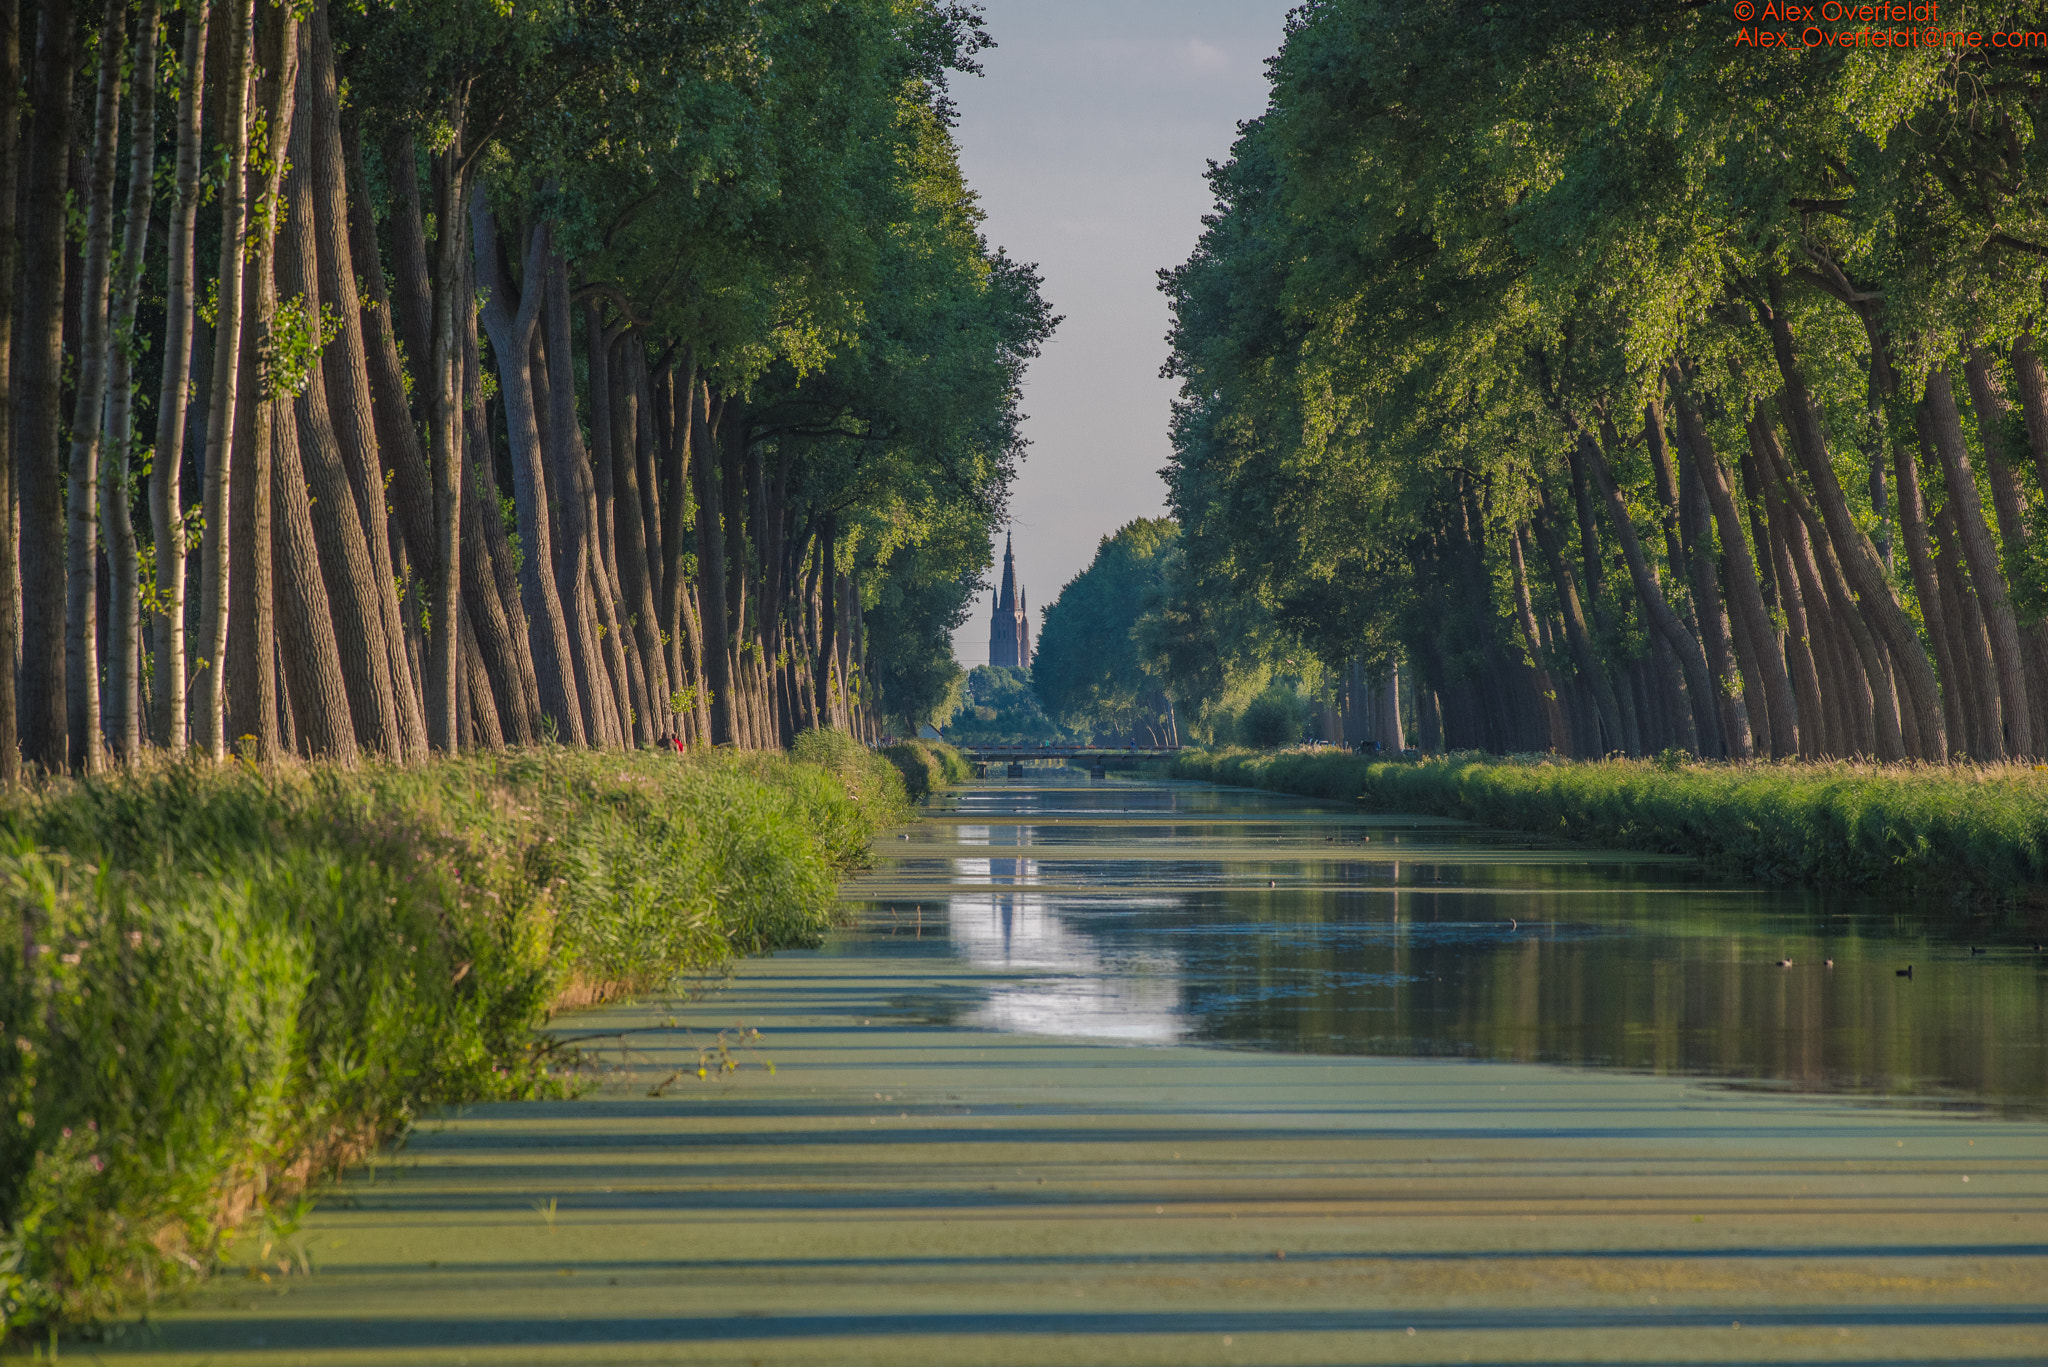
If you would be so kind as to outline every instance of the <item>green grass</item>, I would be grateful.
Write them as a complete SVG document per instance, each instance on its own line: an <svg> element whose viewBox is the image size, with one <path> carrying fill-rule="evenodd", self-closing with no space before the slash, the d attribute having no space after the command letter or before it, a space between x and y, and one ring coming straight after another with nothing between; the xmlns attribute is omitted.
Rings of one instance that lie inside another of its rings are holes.
<svg viewBox="0 0 2048 1367"><path fill-rule="evenodd" d="M0 1328L102 1319L207 1269L232 1231L278 1216L310 1182L400 1130L425 1106L558 1093L563 1070L539 1030L555 1002L682 987L746 954L816 943L830 923L837 877L863 861L874 833L908 818L911 802L894 767L842 736L803 736L794 755L581 752L554 748L362 770L185 763L14 795L0 803L0 890L13 917L0 948Z"/></svg>
<svg viewBox="0 0 2048 1367"><path fill-rule="evenodd" d="M1591 843L1698 857L1721 876L1747 881L1932 892L1980 900L2039 900L2048 889L2048 771L2027 765L1933 767L1832 763L1695 764L1670 761L1577 761L1464 754L1418 762L1379 760L1331 750L1184 751L1175 761L1174 775L1358 803L1368 810L1422 812Z"/></svg>

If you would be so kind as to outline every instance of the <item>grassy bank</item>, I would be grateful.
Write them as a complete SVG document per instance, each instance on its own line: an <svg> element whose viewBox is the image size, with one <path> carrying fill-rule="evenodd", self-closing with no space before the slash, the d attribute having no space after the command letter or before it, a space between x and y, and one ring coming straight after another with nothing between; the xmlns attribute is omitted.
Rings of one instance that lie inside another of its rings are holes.
<svg viewBox="0 0 2048 1367"><path fill-rule="evenodd" d="M1461 755L1416 762L1378 760L1331 750L1250 751L1185 751L1175 760L1174 775L1358 803L1370 810L1422 812L1603 845L1695 856L1724 876L1749 881L1932 891L1985 899L2041 899L2048 894L2048 773L2018 765L1945 769L1847 764L1677 764L1621 760L1581 762Z"/></svg>
<svg viewBox="0 0 2048 1367"><path fill-rule="evenodd" d="M874 833L909 817L910 800L894 767L843 736L808 734L793 754L590 753L556 748L403 767L257 769L186 764L14 796L0 807L0 882L14 923L0 939L0 1221L0 1313L6 1327L104 1317L206 1269L229 1232L277 1217L310 1182L402 1128L422 1106L543 1094L560 1088L560 1067L538 1030L554 1003L661 988L717 971L738 955L815 942L828 926L837 877L863 860Z"/></svg>

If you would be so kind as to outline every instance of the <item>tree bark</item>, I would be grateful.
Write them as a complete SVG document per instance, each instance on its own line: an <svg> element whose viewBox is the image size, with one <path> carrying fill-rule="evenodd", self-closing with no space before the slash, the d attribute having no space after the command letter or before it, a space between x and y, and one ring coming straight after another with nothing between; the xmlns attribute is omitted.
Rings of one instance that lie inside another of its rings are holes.
<svg viewBox="0 0 2048 1367"><path fill-rule="evenodd" d="M290 576L310 570L325 592L319 614L327 619L328 645L315 646L323 669L329 649L335 648L354 747L395 762L405 757L404 737L381 596L392 592L387 574L381 594L354 482L345 465L329 400L326 353L343 349L329 342L313 360L295 401L296 442L277 444L279 464L273 488L291 492L291 501L274 503L290 520L305 503L310 523L303 530L317 554L306 566L280 556L276 563ZM314 339L324 339L323 297L318 269L317 212L312 184L314 103L309 34L300 34L301 80L308 116L295 121L282 239L278 253L278 287ZM322 717L311 722L319 753L333 753L324 734L339 727ZM278 546L296 556L300 550L299 526L285 526ZM294 584L278 599L290 603L304 587ZM324 676L318 694L296 693L301 702L311 695L325 703Z"/></svg>
<svg viewBox="0 0 2048 1367"><path fill-rule="evenodd" d="M1782 282L1774 276L1769 283L1769 307L1765 311L1776 361L1785 386L1784 399L1795 451L1814 486L1820 511L1857 604L1869 614L1871 627L1881 635L1903 674L1924 750L1920 757L1939 764L1947 761L1948 743L1937 683L1930 663L1872 545L1856 525L1826 455L1826 445L1793 340L1782 297Z"/></svg>
<svg viewBox="0 0 2048 1367"><path fill-rule="evenodd" d="M1973 347L1964 367L1981 445L1984 451L2001 541L2008 551L2029 545L2032 535L2025 499L2006 439L2007 421L2012 409L1990 357L1979 347ZM2048 740L2048 626L2038 619L2021 626L2029 698L2032 703L2036 754Z"/></svg>
<svg viewBox="0 0 2048 1367"><path fill-rule="evenodd" d="M629 696L619 699L622 712L629 701L637 713L655 719L665 707L665 700L653 699L648 681L623 646L620 623L627 599L614 529L617 507L612 474L617 456L614 447L621 406L626 402L614 353L620 338L608 335L596 308L582 306L586 330L591 422L594 451L579 483L586 500L586 522L593 529L592 559L600 581L599 613L607 628L607 647L617 651L619 671L625 680ZM658 733L650 724L649 735Z"/></svg>
<svg viewBox="0 0 2048 1367"><path fill-rule="evenodd" d="M478 274L492 292L481 313L496 358L512 460L523 561L520 577L544 713L554 717L562 739L579 746L588 743L581 702L577 692L566 617L553 572L555 558L529 356L544 296L543 277L547 255L547 229L538 223L528 232L523 291L511 282L501 263L496 222L484 193L477 192L472 213Z"/></svg>
<svg viewBox="0 0 2048 1367"><path fill-rule="evenodd" d="M1991 758L2037 755L2032 701L2028 692L2023 649L1997 550L1986 522L1949 375L1944 366L1930 373L1925 393L1930 438L1942 464L1948 488L1947 504L1958 525L1963 550L1993 648L1991 658L2000 697L2003 728L1997 735L2000 748Z"/></svg>
<svg viewBox="0 0 2048 1367"><path fill-rule="evenodd" d="M1767 723L1764 744L1775 758L1786 758L1798 752L1802 716L1771 618L1764 604L1755 562L1726 472L1697 413L1681 395L1677 402L1682 448L1690 454L1688 473L1697 480L1720 534L1725 569L1734 613L1745 689L1764 698ZM1703 570L1711 578L1710 563Z"/></svg>
<svg viewBox="0 0 2048 1367"><path fill-rule="evenodd" d="M2011 356L2030 452L2038 483L2044 495L2048 497L2048 375L2039 356L2035 339L2030 332L2023 333L2012 349Z"/></svg>
<svg viewBox="0 0 2048 1367"><path fill-rule="evenodd" d="M14 328L18 295L20 173L29 151L21 137L23 0L0 0L0 786L15 789L22 780L16 671L13 664L22 647L20 611L20 562L15 505L16 425L14 371Z"/></svg>
<svg viewBox="0 0 2048 1367"><path fill-rule="evenodd" d="M108 0L102 18L94 134L81 265L79 351L66 483L67 495L65 677L69 767L76 773L98 773L103 764L97 644L99 459L108 386L109 298L126 11L126 0Z"/></svg>
<svg viewBox="0 0 2048 1367"><path fill-rule="evenodd" d="M1895 438L1893 448L1899 526L1941 683L1945 725L1956 745L1976 751L1980 741L1969 734L1972 718L1983 704L1972 700L1966 713L1965 700L1975 698L1974 671L1964 671L1962 625L1952 600L1954 585L1946 583L1930 543L1926 512L1912 443ZM1922 448L1928 447L1928 435L1922 429L1916 436ZM1916 427L1924 429L1924 416L1916 412Z"/></svg>
<svg viewBox="0 0 2048 1367"><path fill-rule="evenodd" d="M152 534L155 547L155 598L158 609L152 620L154 714L151 729L158 746L181 751L187 740L185 611L187 546L181 480L192 367L196 219L200 195L200 166L205 60L210 11L208 0L189 0L186 13L177 114L177 161L169 214L162 386L158 404L156 444L149 485Z"/></svg>
<svg viewBox="0 0 2048 1367"><path fill-rule="evenodd" d="M303 449L296 419L302 410L283 394L272 402L270 470L271 477L272 551L276 655L287 682L297 724L297 746L304 754L351 764L357 759L358 741L342 648L338 647L333 608L346 603L350 612L361 612L361 602L333 593L323 570L308 487L299 454ZM391 752L392 736L381 738L387 755ZM340 521L331 511L321 518L329 523Z"/></svg>
<svg viewBox="0 0 2048 1367"><path fill-rule="evenodd" d="M242 242L247 230L248 102L252 72L251 33L254 0L230 0L227 63L223 75L225 112L221 140L225 144L227 167L220 192L221 230L212 389L208 406L204 480L199 636L194 667L193 727L195 744L214 759L225 758L226 657L230 600L230 533L232 458L237 423L244 324Z"/></svg>
<svg viewBox="0 0 2048 1367"><path fill-rule="evenodd" d="M1726 740L1719 734L1715 691L1701 644L1686 631L1664 597L1653 566L1647 561L1602 451L1592 436L1581 429L1576 438L1606 505L1637 594L1653 629L1677 655L1690 695L1691 710L1673 719L1679 724L1680 744L1697 754L1713 756L1727 754Z"/></svg>
<svg viewBox="0 0 2048 1367"><path fill-rule="evenodd" d="M1818 581L1861 666L1862 689L1851 683L1853 702L1869 720L1869 746L1878 759L1889 762L1904 757L1904 744L1890 666L1884 645L1859 610L1859 600L1837 557L1824 514L1815 510L1790 480L1790 472L1767 421L1760 416L1753 419L1763 439L1760 447L1777 468L1778 480L1786 501L1804 525L1805 539L1811 547ZM1853 680L1855 671L1843 660L1845 683Z"/></svg>
<svg viewBox="0 0 2048 1367"><path fill-rule="evenodd" d="M459 748L460 630L462 565L460 553L463 494L463 421L459 393L462 357L456 330L474 328L471 317L457 318L456 301L472 296L465 284L474 265L462 249L462 222L468 207L468 165L464 158L468 105L466 84L450 95L447 108L448 144L436 159L434 183L437 230L432 285L428 372L435 551L431 564L429 656L426 707L429 746L450 754ZM521 346L500 368L523 374L525 350ZM531 425L530 394L527 421Z"/></svg>
<svg viewBox="0 0 2048 1367"><path fill-rule="evenodd" d="M1935 560L1940 572L1939 613L1948 629L1957 666L1958 698L1964 727L1957 739L1957 756L1979 761L1999 753L2002 742L2002 709L1997 679L1991 664L1991 641L1963 558L1952 505L1945 505L1934 521Z"/></svg>
<svg viewBox="0 0 2048 1367"><path fill-rule="evenodd" d="M124 766L135 762L142 744L140 669L140 597L138 548L130 507L129 463L133 432L135 325L154 188L157 0L141 0L134 47L130 166L124 232L110 309L100 511L109 574L106 681L103 711L115 758Z"/></svg>
<svg viewBox="0 0 2048 1367"><path fill-rule="evenodd" d="M697 551L704 638L704 676L710 720L710 736L714 746L737 743L727 606L725 540L722 519L716 444L725 404L712 413L707 386L702 380L704 400L697 405L698 425L693 439L697 512ZM820 661L820 697L827 696Z"/></svg>
<svg viewBox="0 0 2048 1367"><path fill-rule="evenodd" d="M1592 737L1591 756L1598 757L1624 749L1624 734L1619 705L1610 679L1597 657L1560 536L1552 523L1553 515L1547 496L1531 525L1550 572L1564 622L1567 646L1586 688L1590 691L1604 736Z"/></svg>
<svg viewBox="0 0 2048 1367"><path fill-rule="evenodd" d="M553 520L549 530L553 555L546 571L552 578L562 609L569 647L569 674L581 707L585 734L592 747L622 744L621 713L614 705L615 689L601 650L589 564L582 537L577 534L582 506L568 460L561 451L567 440L558 433L550 373L546 301L548 284L544 276L526 280L526 288L542 293L542 307L529 343L529 372L542 466L544 504ZM569 393L569 422L574 422L573 389Z"/></svg>
<svg viewBox="0 0 2048 1367"><path fill-rule="evenodd" d="M641 486L638 501L647 538L642 559L635 562L627 583L621 586L626 606L622 612L633 633L628 644L646 681L650 705L662 713L651 734L668 734L669 698L675 687L670 676L663 636L660 601L661 575L666 554L662 541L661 510L668 501L681 499L681 489L667 495L660 487L661 451L666 444L654 417L659 410L654 377L649 368L644 334L632 334L630 378L638 398L637 408L641 416L634 426L640 435L642 455L637 472Z"/></svg>
<svg viewBox="0 0 2048 1367"><path fill-rule="evenodd" d="M327 2L320 0L302 34L302 62L306 71L307 178L312 191L310 232L321 301L332 306L341 326L336 341L322 350L320 383L324 384L327 411L367 560L364 579L375 621L365 637L382 643L383 659L368 663L368 674L388 681L394 744L374 746L399 759L426 753L425 718L405 653L403 622L397 596L386 499L355 254L349 235L350 205Z"/></svg>
<svg viewBox="0 0 2048 1367"><path fill-rule="evenodd" d="M1816 658L1815 627L1808 614L1800 577L1794 566L1784 533L1788 514L1767 483L1757 474L1754 455L1745 457L1745 485L1755 491L1752 499L1764 509L1763 533L1758 542L1760 549L1767 548L1774 569L1780 607L1785 617L1784 649L1798 711L1797 731L1801 756L1815 760L1830 752L1829 709L1823 705L1820 673Z"/></svg>
<svg viewBox="0 0 2048 1367"><path fill-rule="evenodd" d="M238 372L242 396L233 440L238 450L232 474L230 525L228 709L236 739L253 738L256 759L267 761L279 754L281 741L277 679L273 519L274 460L278 425L290 402L281 369L289 363L277 328L276 251L282 211L282 187L297 87L297 21L291 9L279 6L259 24L264 138L261 158L251 157L253 252L247 255L243 293L254 302Z"/></svg>
<svg viewBox="0 0 2048 1367"><path fill-rule="evenodd" d="M499 667L509 670L499 687L513 690L499 696L515 702L529 741L543 739L541 695L531 649L531 629L522 604L517 568L502 513L502 497L493 468L491 429L483 396L480 345L475 326L464 328L462 342L465 448L469 485L478 495L464 500L463 585L464 600L477 605L470 618L495 679ZM504 624L506 656L499 666L491 664L489 631L497 631L500 620ZM476 311L467 288L459 316L473 319Z"/></svg>

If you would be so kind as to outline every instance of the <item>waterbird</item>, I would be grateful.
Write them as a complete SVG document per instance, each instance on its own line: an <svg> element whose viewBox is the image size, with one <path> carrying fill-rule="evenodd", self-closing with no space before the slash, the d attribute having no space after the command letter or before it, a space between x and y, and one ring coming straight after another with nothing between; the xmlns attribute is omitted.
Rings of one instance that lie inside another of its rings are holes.
<svg viewBox="0 0 2048 1367"><path fill-rule="evenodd" d="M1970 946L1970 953L1974 956L1986 954L1988 952L1984 947L1978 946Z"/></svg>
<svg viewBox="0 0 2048 1367"><path fill-rule="evenodd" d="M1778 961L1779 968L1788 969L1795 965L1790 958L1783 958Z"/></svg>
<svg viewBox="0 0 2048 1367"><path fill-rule="evenodd" d="M1511 918L1511 930L1518 931L1518 920Z"/></svg>
<svg viewBox="0 0 2048 1367"><path fill-rule="evenodd" d="M1895 976L1910 979L1913 977L1913 966L1909 964L1906 967L1896 970Z"/></svg>
<svg viewBox="0 0 2048 1367"><path fill-rule="evenodd" d="M1834 966L1833 960L1830 958L1824 961L1824 966L1830 969Z"/></svg>

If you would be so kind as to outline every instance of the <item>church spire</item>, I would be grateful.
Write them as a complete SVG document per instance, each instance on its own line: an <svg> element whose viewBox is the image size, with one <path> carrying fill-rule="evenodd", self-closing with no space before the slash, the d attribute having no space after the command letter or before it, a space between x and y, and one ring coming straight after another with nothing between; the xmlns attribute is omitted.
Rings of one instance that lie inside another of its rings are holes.
<svg viewBox="0 0 2048 1367"><path fill-rule="evenodd" d="M990 665L1001 667L1026 667L1030 661L1029 631L1024 596L1016 578L1012 537L1006 532L1003 576L992 614L989 659Z"/></svg>

